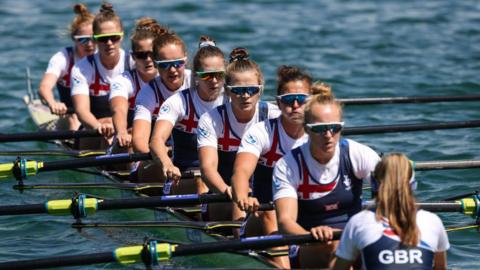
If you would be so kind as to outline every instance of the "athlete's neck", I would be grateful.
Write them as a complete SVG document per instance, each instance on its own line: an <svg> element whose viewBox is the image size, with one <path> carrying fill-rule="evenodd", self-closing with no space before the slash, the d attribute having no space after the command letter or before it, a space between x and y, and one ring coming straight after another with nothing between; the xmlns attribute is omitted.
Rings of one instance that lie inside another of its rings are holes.
<svg viewBox="0 0 480 270"><path fill-rule="evenodd" d="M146 73L144 72L140 72L137 70L138 75L139 75L143 82L149 82L154 79L156 75L155 73L153 74Z"/></svg>
<svg viewBox="0 0 480 270"><path fill-rule="evenodd" d="M315 147L313 142L311 141L310 140L309 147L310 151L313 158L321 164L324 165L326 164L333 158L334 152L330 153L322 151L319 147Z"/></svg>
<svg viewBox="0 0 480 270"><path fill-rule="evenodd" d="M286 118L282 116L281 119L281 123L286 133L290 138L297 139L301 138L304 134L304 129L303 124L299 124L294 122L289 122Z"/></svg>
<svg viewBox="0 0 480 270"><path fill-rule="evenodd" d="M120 52L119 52L116 54L111 56L107 56L100 54L99 53L101 63L106 69L110 70L114 69L117 64L119 63L120 59Z"/></svg>
<svg viewBox="0 0 480 270"><path fill-rule="evenodd" d="M258 106L253 106L253 109L249 110L242 110L239 108L238 108L232 104L232 110L236 119L239 123L248 123L254 116L256 111L256 107Z"/></svg>

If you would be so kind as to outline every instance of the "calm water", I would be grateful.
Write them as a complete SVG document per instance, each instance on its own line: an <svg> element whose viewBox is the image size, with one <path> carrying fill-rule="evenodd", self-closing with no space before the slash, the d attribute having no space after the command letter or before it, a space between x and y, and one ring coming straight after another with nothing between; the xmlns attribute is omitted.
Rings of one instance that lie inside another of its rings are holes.
<svg viewBox="0 0 480 270"><path fill-rule="evenodd" d="M478 75L480 68L480 6L477 1L322 1L240 1L145 1L121 1L113 2L129 32L136 19L142 16L151 16L174 29L184 38L192 56L200 34L211 35L227 53L236 46L247 47L264 72L267 85L266 98L271 99L275 88L275 70L281 64L296 64L307 68L317 78L331 83L337 97L358 97L420 95L456 95L477 93L480 86ZM27 65L31 68L36 88L51 55L62 47L70 44L65 30L72 17L72 1L45 1L3 0L0 9L0 33L2 40L0 55L0 114L0 131L5 132L34 131L34 126L21 99L25 92L24 70ZM0 261L9 260L23 256L30 258L51 255L107 250L121 242L121 237L99 231L89 231L80 234L69 228L70 218L34 216L0 218ZM403 151L415 161L429 160L478 159L480 136L478 128L383 135L355 136L354 139L370 145L380 152ZM417 105L391 105L345 107L345 120L348 126L433 121L479 119L478 102ZM417 193L419 200L440 200L449 196L478 189L480 181L476 170L458 170L416 173L420 183ZM450 233L449 267L453 269L472 269L478 267L479 235L475 230ZM42 191L19 194L11 190L11 183L0 183L1 204L36 203L49 198L66 198L72 193L65 191ZM38 183L78 179L89 180L90 176L61 173L50 173L34 178ZM42 143L0 144L0 150L56 148ZM448 227L471 223L472 219L456 213L441 216ZM98 1L87 1L91 10L98 10ZM6 162L14 158L1 158Z"/></svg>

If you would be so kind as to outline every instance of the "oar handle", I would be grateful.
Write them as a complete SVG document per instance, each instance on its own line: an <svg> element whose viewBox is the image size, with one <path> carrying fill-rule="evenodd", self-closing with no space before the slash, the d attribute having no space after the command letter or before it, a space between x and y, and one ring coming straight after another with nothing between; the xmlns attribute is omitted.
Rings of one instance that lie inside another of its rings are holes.
<svg viewBox="0 0 480 270"><path fill-rule="evenodd" d="M113 252L104 252L100 253L97 253L81 255L76 255L44 258L20 261L16 261L0 263L0 269L10 270L11 269L31 269L46 268L67 266L80 265L86 265L112 262L116 261L116 259Z"/></svg>
<svg viewBox="0 0 480 270"><path fill-rule="evenodd" d="M405 124L387 125L369 126L347 127L343 129L342 134L345 135L354 135L369 134L386 133L399 132L422 131L431 130L446 129L465 128L469 128L480 127L480 120L473 120L469 121L459 121L443 122L421 123Z"/></svg>

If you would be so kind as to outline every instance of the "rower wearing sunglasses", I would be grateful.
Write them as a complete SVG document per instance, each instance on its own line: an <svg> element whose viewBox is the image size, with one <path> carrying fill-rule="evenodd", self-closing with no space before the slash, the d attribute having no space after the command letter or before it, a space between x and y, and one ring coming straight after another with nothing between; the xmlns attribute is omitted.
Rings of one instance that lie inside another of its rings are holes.
<svg viewBox="0 0 480 270"><path fill-rule="evenodd" d="M103 148L105 144L109 144L114 132L109 101L110 83L113 78L133 66L129 54L127 54L120 48L123 37L123 27L120 19L115 13L110 3L103 3L99 13L95 17L93 23L93 38L98 47L98 51L93 55L84 58L75 65L72 70L72 98L74 107L80 121L84 128L95 129L109 141L88 140L86 139L80 141L80 148L97 149Z"/></svg>
<svg viewBox="0 0 480 270"><path fill-rule="evenodd" d="M342 229L350 218L361 210L362 179L370 179L370 174L380 159L376 152L367 146L348 139L340 139L340 133L343 127L341 104L331 95L315 95L310 98L305 107L304 128L309 137L308 141L290 151L276 163L273 174L273 195L280 232L288 234L302 234L311 233L318 238L323 226L328 226L338 229ZM328 267L331 262L338 240L330 243L305 245L298 249L291 247L291 267L298 267L321 268Z"/></svg>
<svg viewBox="0 0 480 270"><path fill-rule="evenodd" d="M112 79L110 95L110 104L113 115L113 123L115 130L116 140L119 147L129 147L131 143L131 131L134 115L135 101L140 89L146 85L156 77L158 73L154 65L153 53L152 51L154 39L165 32L166 30L153 19L148 17L145 17L137 21L134 31L130 38L132 51L131 54L135 62L135 68L126 71Z"/></svg>
<svg viewBox="0 0 480 270"><path fill-rule="evenodd" d="M155 38L153 46L153 52L154 62L158 71L159 75L152 80L142 88L137 97L135 107L135 115L133 123L132 140L133 147L135 152L146 153L150 152L149 144L153 128L161 106L165 100L177 92L191 88L191 70L186 68L187 58L187 50L184 41L174 31L169 31ZM139 162L135 172L135 176L138 181L150 181L155 180L161 174L161 168L157 165L153 165L151 161ZM171 139L169 139L167 144L171 145Z"/></svg>
<svg viewBox="0 0 480 270"><path fill-rule="evenodd" d="M235 48L230 55L230 62L227 67L226 78L226 89L231 101L215 108L204 115L200 118L197 139L202 177L212 193L226 193L231 199L231 179L236 153L245 130L256 123L277 117L280 113L276 105L260 101L264 82L263 75L257 63L249 59L247 50L243 48ZM209 205L205 220L232 220L232 210L235 216L241 218L245 215L231 202L228 203Z"/></svg>
<svg viewBox="0 0 480 270"><path fill-rule="evenodd" d="M161 166L164 180L172 180L177 183L181 176L181 171L193 169L198 169L199 164L197 150L197 125L201 115L210 110L226 102L223 90L225 71L225 59L223 53L209 37L201 36L199 48L193 59L194 85L188 89L178 92L166 100L161 107L155 125L150 145L153 157L157 163ZM178 185L174 185L171 193L190 193L194 192L203 193L208 190L199 177L195 177L194 183L182 180ZM174 142L173 149L173 161L168 155L168 150L166 143L171 134Z"/></svg>
<svg viewBox="0 0 480 270"><path fill-rule="evenodd" d="M69 28L71 37L75 44L65 48L53 55L49 62L48 67L39 85L39 95L47 104L53 114L59 115L66 120L66 125L65 129L76 130L81 126L76 114L67 114L69 108L73 109L71 94L71 71L74 64L84 57L95 53L95 45L92 41L92 24L94 17L87 9L85 5L77 3L74 7L74 11L77 15L71 23ZM60 100L55 100L53 88L56 84Z"/></svg>

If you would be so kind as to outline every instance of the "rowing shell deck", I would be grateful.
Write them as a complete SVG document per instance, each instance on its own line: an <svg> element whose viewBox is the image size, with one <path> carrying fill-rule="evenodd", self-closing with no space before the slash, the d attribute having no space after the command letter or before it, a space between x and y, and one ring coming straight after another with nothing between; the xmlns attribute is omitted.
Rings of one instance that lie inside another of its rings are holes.
<svg viewBox="0 0 480 270"><path fill-rule="evenodd" d="M144 222L153 220L169 222L173 225L171 227L143 228L128 229L128 231L135 231L133 235L147 235L152 238L160 239L163 241L183 244L203 242L211 242L224 240L223 237L208 234L202 230L180 226L176 226L175 223L181 226L181 222L192 222L187 217L172 209L167 208L165 209L153 209L121 210L115 213L117 218L119 212L125 220L132 220ZM178 267L199 267L212 268L216 267L223 268L242 268L246 269L259 268L272 268L272 265L266 262L263 257L256 255L251 255L225 252L216 254L178 257L172 260L173 264ZM23 98L27 106L32 119L40 130L47 131L52 131L57 130L63 125L61 119L57 116L51 114L48 107L44 105L30 93L30 95ZM105 189L95 191L95 195L103 197L127 197L138 196L138 193L131 191L106 190ZM122 180L105 171L101 171L106 177L101 181L113 181L118 182ZM60 141L55 142L61 147L69 149L68 145ZM137 239L127 239L131 242L133 241L140 243L143 237ZM123 236L115 236L115 238L122 238Z"/></svg>

